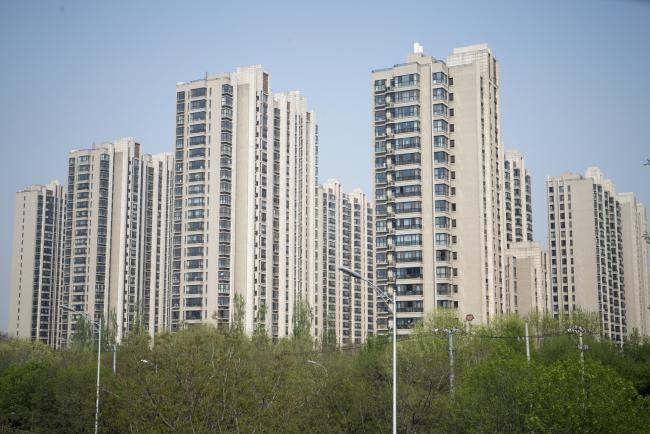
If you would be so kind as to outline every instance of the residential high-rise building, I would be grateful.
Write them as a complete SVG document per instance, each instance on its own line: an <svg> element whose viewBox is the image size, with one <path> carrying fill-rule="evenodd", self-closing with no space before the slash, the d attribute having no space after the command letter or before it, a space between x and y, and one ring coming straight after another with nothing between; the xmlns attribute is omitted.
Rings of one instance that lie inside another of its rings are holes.
<svg viewBox="0 0 650 434"><path fill-rule="evenodd" d="M621 206L623 257L623 268L625 272L625 291L628 329L631 333L635 330L641 335L650 336L650 282L648 256L648 246L643 236L648 230L647 210L643 204L637 201L633 193L621 193L616 196Z"/></svg>
<svg viewBox="0 0 650 434"><path fill-rule="evenodd" d="M570 314L577 309L599 313L604 336L616 341L622 341L627 334L626 282L628 270L624 268L621 208L611 181L607 180L598 168L589 168L584 176L571 174L548 178L547 183L549 250L551 272L551 294L550 307L555 316Z"/></svg>
<svg viewBox="0 0 650 434"><path fill-rule="evenodd" d="M374 121L374 177L376 224L376 277L378 285L398 294L397 328L403 333L427 313L438 307L458 309L461 314L472 314L479 322L487 322L494 315L507 311L504 282L505 268L505 224L503 212L504 190L504 153L500 138L499 71L497 62L487 44L454 49L446 63L423 54L421 46L417 44L405 63L372 72ZM386 329L387 323L379 316L377 329Z"/></svg>
<svg viewBox="0 0 650 434"><path fill-rule="evenodd" d="M504 171L504 180L505 196L504 200L505 208L506 234L506 242L509 247L512 243L516 243L524 241L533 242L532 198L531 179L523 158L519 151L515 150L508 150L505 152Z"/></svg>
<svg viewBox="0 0 650 434"><path fill-rule="evenodd" d="M165 154L152 155L144 154L143 159L145 181L144 186L146 195L143 202L144 226L140 236L142 245L144 245L144 276L143 285L138 295L142 309L142 324L152 337L158 333L169 329L171 318L171 262L172 252L173 174L174 161L173 154Z"/></svg>
<svg viewBox="0 0 650 434"><path fill-rule="evenodd" d="M142 155L139 144L132 138L124 138L111 143L96 144L91 149L71 151L69 155L65 242L64 276L62 303L77 312L82 312L97 320L114 318L117 326L116 333L118 341L136 326L141 325L152 332L164 321L156 314L165 315L159 308L169 304L160 298L165 296L164 283L168 272L167 235L170 207L165 201L169 201L171 157ZM61 341L66 342L74 331L78 315L61 309ZM145 306L146 301L157 306Z"/></svg>
<svg viewBox="0 0 650 434"><path fill-rule="evenodd" d="M338 180L330 180L318 187L317 210L317 275L313 285L314 291L310 295L313 317L312 333L319 342L335 343L340 346L364 342L368 336L375 334L375 292L364 280L352 278L348 275L339 271L339 267L344 267L357 273L369 282L374 280L374 264L373 209L366 196L361 190L357 189L350 193L344 193Z"/></svg>
<svg viewBox="0 0 650 434"><path fill-rule="evenodd" d="M224 325L230 324L235 318L242 321L247 332L262 326L271 336L286 336L292 333L295 312L307 299L307 292L315 276L315 214L317 131L314 113L307 110L305 99L297 92L272 94L269 76L260 66L251 66L177 85L173 270L172 275L172 327L203 322Z"/></svg>
<svg viewBox="0 0 650 434"><path fill-rule="evenodd" d="M54 346L57 342L58 312L62 273L63 217L65 212L65 198L64 189L56 180L46 186L35 185L17 193L15 203L12 250L11 295L8 330L10 337L27 338Z"/></svg>
<svg viewBox="0 0 650 434"><path fill-rule="evenodd" d="M532 313L549 314L548 303L551 298L549 290L550 285L548 255L538 242L522 241L511 243L506 252L506 300L509 312L516 312L523 316Z"/></svg>

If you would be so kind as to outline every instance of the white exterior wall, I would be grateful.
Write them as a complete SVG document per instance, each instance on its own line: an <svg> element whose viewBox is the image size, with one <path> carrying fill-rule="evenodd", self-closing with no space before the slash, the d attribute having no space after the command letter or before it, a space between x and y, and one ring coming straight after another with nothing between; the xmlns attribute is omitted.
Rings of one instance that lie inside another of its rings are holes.
<svg viewBox="0 0 650 434"><path fill-rule="evenodd" d="M251 66L229 73L177 85L177 138L175 160L175 191L174 252L172 276L172 329L187 324L206 322L224 326L232 323L235 315L235 297L240 295L243 302L242 322L248 334L261 326L273 336L287 336L293 332L294 310L303 301L307 301L309 282L313 275L314 214L316 179L316 129L314 112L307 111L305 100L299 92L273 94L270 89L269 76L260 66Z"/></svg>
<svg viewBox="0 0 650 434"><path fill-rule="evenodd" d="M627 325L630 332L637 330L640 335L650 336L650 282L648 265L648 246L642 235L648 231L647 211L644 205L637 200L633 193L621 193L616 196L621 205L623 253L623 261L625 276L625 296L627 312Z"/></svg>
<svg viewBox="0 0 650 434"><path fill-rule="evenodd" d="M65 200L64 189L56 180L46 186L33 186L16 193L14 213L12 252L11 287L8 330L9 336L37 340L53 346L57 344L58 312L62 273L63 219L65 211Z"/></svg>

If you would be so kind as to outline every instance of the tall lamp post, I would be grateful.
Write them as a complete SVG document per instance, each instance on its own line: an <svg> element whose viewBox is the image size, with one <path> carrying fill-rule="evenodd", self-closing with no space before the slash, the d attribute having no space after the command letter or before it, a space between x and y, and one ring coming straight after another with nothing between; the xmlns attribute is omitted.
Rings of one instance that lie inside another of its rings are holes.
<svg viewBox="0 0 650 434"><path fill-rule="evenodd" d="M396 293L394 290L392 301L387 293L378 287L371 281L365 278L360 274L354 271L344 267L339 267L339 270L345 274L352 277L363 281L370 285L375 292L382 300L386 305L389 312L393 317L393 337L392 348L393 354L392 358L393 382L393 401L392 430L393 434L397 434L397 349L397 336L396 313ZM390 306L392 303L392 310Z"/></svg>
<svg viewBox="0 0 650 434"><path fill-rule="evenodd" d="M94 329L97 326L98 332L97 366L96 387L96 401L95 422L95 426L94 433L97 434L98 432L99 402L100 404L100 377L101 347L102 325L102 320L97 321L93 320L87 313L77 311L66 305L60 305L60 308L69 312L80 315L86 318L86 320L92 324Z"/></svg>

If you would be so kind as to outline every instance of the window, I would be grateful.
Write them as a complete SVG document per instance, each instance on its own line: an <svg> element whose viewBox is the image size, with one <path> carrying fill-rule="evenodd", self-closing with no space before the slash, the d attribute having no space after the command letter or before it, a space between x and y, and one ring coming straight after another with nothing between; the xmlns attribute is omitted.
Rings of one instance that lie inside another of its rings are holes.
<svg viewBox="0 0 650 434"><path fill-rule="evenodd" d="M447 114L447 106L444 104L440 103L438 104L434 104L433 107L433 115L438 116L446 116Z"/></svg>
<svg viewBox="0 0 650 434"><path fill-rule="evenodd" d="M190 109L201 109L206 108L206 100L204 99L200 100L195 100L190 102Z"/></svg>
<svg viewBox="0 0 650 434"><path fill-rule="evenodd" d="M397 252L395 255L395 260L398 262L417 262L422 260L422 250L408 250L404 252Z"/></svg>
<svg viewBox="0 0 650 434"><path fill-rule="evenodd" d="M379 111L376 111L375 114L375 121L380 122L382 122L386 120L386 112L383 110Z"/></svg>
<svg viewBox="0 0 650 434"><path fill-rule="evenodd" d="M450 245L451 241L451 235L444 233L436 233L435 236L435 244L438 245Z"/></svg>
<svg viewBox="0 0 650 434"><path fill-rule="evenodd" d="M395 209L396 213L404 213L421 212L421 202L419 201L412 201L410 202L399 202L395 204Z"/></svg>
<svg viewBox="0 0 650 434"><path fill-rule="evenodd" d="M419 132L420 131L419 122L417 121L411 121L407 122L401 122L394 125L394 133L398 134L403 133Z"/></svg>
<svg viewBox="0 0 650 434"><path fill-rule="evenodd" d="M376 247L380 248L388 246L387 245L387 238L384 236L377 236L376 238L375 236L376 243Z"/></svg>
<svg viewBox="0 0 650 434"><path fill-rule="evenodd" d="M194 112L190 114L190 120L191 122L204 121L206 118L206 113L205 111L201 111L199 112Z"/></svg>
<svg viewBox="0 0 650 434"><path fill-rule="evenodd" d="M396 271L396 277L399 278L421 278L422 276L422 267L408 267L404 268L397 268Z"/></svg>
<svg viewBox="0 0 650 434"><path fill-rule="evenodd" d="M422 244L421 235L419 234L407 234L403 235L399 235L395 236L395 242L396 246L403 246L420 245Z"/></svg>
<svg viewBox="0 0 650 434"><path fill-rule="evenodd" d="M449 250L436 250L436 261L448 262L451 261L452 257L452 252Z"/></svg>
<svg viewBox="0 0 650 434"><path fill-rule="evenodd" d="M434 136L434 147L438 147L447 148L448 146L448 139L446 136L438 135L439 136Z"/></svg>
<svg viewBox="0 0 650 434"><path fill-rule="evenodd" d="M190 90L190 94L191 98L200 97L205 96L206 94L207 89L204 87L202 88L198 88L192 89Z"/></svg>
<svg viewBox="0 0 650 434"><path fill-rule="evenodd" d="M375 96L375 105L380 106L381 106L385 105L386 101L385 95L379 95Z"/></svg>
<svg viewBox="0 0 650 434"><path fill-rule="evenodd" d="M206 154L206 149L204 148L194 148L189 150L188 155L189 158L198 157L204 157Z"/></svg>
<svg viewBox="0 0 650 434"><path fill-rule="evenodd" d="M419 90L407 90L405 91L400 91L395 93L394 95L394 99L395 103L409 102L414 101L418 101L419 99Z"/></svg>
<svg viewBox="0 0 650 434"><path fill-rule="evenodd" d="M376 157L375 160L375 168L385 168L386 166L386 158L384 157Z"/></svg>
<svg viewBox="0 0 650 434"><path fill-rule="evenodd" d="M194 136L189 138L189 145L191 146L205 144L206 142L206 137L204 136Z"/></svg>
<svg viewBox="0 0 650 434"><path fill-rule="evenodd" d="M437 151L435 152L434 153L434 162L437 163L448 163L449 159L449 157L447 153L443 151Z"/></svg>
<svg viewBox="0 0 650 434"><path fill-rule="evenodd" d="M432 83L435 84L446 84L447 82L447 76L445 73L441 72L434 72L432 75Z"/></svg>
<svg viewBox="0 0 650 434"><path fill-rule="evenodd" d="M441 216L437 216L436 218L435 216L435 227L439 229L445 229L450 228L451 219L448 217Z"/></svg>
<svg viewBox="0 0 650 434"><path fill-rule="evenodd" d="M418 229L422 227L422 219L418 217L413 217L411 218L405 218L395 219L395 225L396 229Z"/></svg>
<svg viewBox="0 0 650 434"><path fill-rule="evenodd" d="M415 152L417 153L413 153L401 154L395 155L395 165L399 165L414 164L420 163L421 159L420 152Z"/></svg>
<svg viewBox="0 0 650 434"><path fill-rule="evenodd" d="M413 301L397 301L397 312L423 312L423 302L418 300Z"/></svg>
<svg viewBox="0 0 650 434"><path fill-rule="evenodd" d="M436 212L449 212L450 208L450 204L448 201L444 200L436 200L434 206L436 208L434 208Z"/></svg>
<svg viewBox="0 0 650 434"><path fill-rule="evenodd" d="M444 120L440 119L433 121L433 131L436 132L447 132L448 130L448 122Z"/></svg>
<svg viewBox="0 0 650 434"><path fill-rule="evenodd" d="M392 110L393 117L397 119L406 117L419 116L419 106L415 105L410 106L398 107Z"/></svg>
<svg viewBox="0 0 650 434"><path fill-rule="evenodd" d="M384 140L380 140L375 142L375 152L380 153L385 152L386 150L386 143Z"/></svg>
<svg viewBox="0 0 650 434"><path fill-rule="evenodd" d="M413 180L420 179L420 173L421 173L420 169L404 169L402 170L397 170L395 173L395 179L396 181L400 181Z"/></svg>
<svg viewBox="0 0 650 434"><path fill-rule="evenodd" d="M419 81L419 74L415 73L416 74L409 74L395 77L394 82L396 87L400 87L417 85Z"/></svg>
<svg viewBox="0 0 650 434"><path fill-rule="evenodd" d="M375 80L374 84L375 90L375 92L384 91L386 88L386 80L384 79L380 79L382 80Z"/></svg>
<svg viewBox="0 0 650 434"><path fill-rule="evenodd" d="M386 135L386 130L385 126L379 126L375 127L375 136L377 137L381 137Z"/></svg>
<svg viewBox="0 0 650 434"><path fill-rule="evenodd" d="M398 284L396 290L397 295L402 295L406 296L411 295L423 295L423 289L422 284Z"/></svg>
<svg viewBox="0 0 650 434"><path fill-rule="evenodd" d="M400 138L393 141L396 150L402 149L417 148L421 147L420 146L420 137L407 137L405 138Z"/></svg>
<svg viewBox="0 0 650 434"><path fill-rule="evenodd" d="M191 170L200 169L204 169L205 167L205 161L203 160L193 160L188 163L188 169Z"/></svg>
<svg viewBox="0 0 650 434"><path fill-rule="evenodd" d="M447 279L451 278L451 267L441 266L437 267L436 268L436 278L442 278Z"/></svg>
<svg viewBox="0 0 650 434"><path fill-rule="evenodd" d="M405 185L407 186L394 187L394 193L395 197L421 196L421 185Z"/></svg>
<svg viewBox="0 0 650 434"><path fill-rule="evenodd" d="M447 92L445 89L441 88L436 88L432 90L432 99L435 100L447 100Z"/></svg>
<svg viewBox="0 0 650 434"><path fill-rule="evenodd" d="M438 180L448 180L449 178L449 170L445 168L435 168L434 171L434 178Z"/></svg>
<svg viewBox="0 0 650 434"><path fill-rule="evenodd" d="M204 123L200 124L198 124L190 125L189 130L190 133L194 133L205 132L206 130L206 124Z"/></svg>
<svg viewBox="0 0 650 434"><path fill-rule="evenodd" d="M435 196L448 196L449 194L449 186L445 184L436 184L434 185L435 191Z"/></svg>
<svg viewBox="0 0 650 434"><path fill-rule="evenodd" d="M203 206L204 204L204 197L194 197L192 198L188 198L187 201L187 206Z"/></svg>

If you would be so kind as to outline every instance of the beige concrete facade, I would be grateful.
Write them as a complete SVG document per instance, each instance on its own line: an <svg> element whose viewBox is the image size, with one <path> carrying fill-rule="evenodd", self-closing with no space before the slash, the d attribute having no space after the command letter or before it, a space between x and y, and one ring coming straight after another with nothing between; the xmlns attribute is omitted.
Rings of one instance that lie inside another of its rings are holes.
<svg viewBox="0 0 650 434"><path fill-rule="evenodd" d="M63 219L65 212L65 198L64 189L56 180L46 186L36 185L16 193L14 213L10 299L8 332L10 337L26 338L39 341L53 346L57 344L58 311L62 274Z"/></svg>
<svg viewBox="0 0 650 434"><path fill-rule="evenodd" d="M626 294L624 282L623 247L621 210L612 182L606 179L600 170L594 167L587 170L585 175L568 174L547 179L549 253L551 272L551 308L554 315L570 314L577 309L600 314L604 336L616 341L622 341L628 333L626 308Z"/></svg>
<svg viewBox="0 0 650 434"><path fill-rule="evenodd" d="M504 171L504 180L505 196L504 200L505 208L506 234L506 242L509 247L511 243L517 243L525 241L532 242L533 238L531 175L526 167L524 159L520 152L516 150L507 150L505 154Z"/></svg>
<svg viewBox="0 0 650 434"><path fill-rule="evenodd" d="M305 99L297 92L272 94L269 74L257 65L177 85L177 100L175 170L174 241L172 280L172 329L186 324L209 323L220 325L231 324L236 315L235 298L238 294L244 303L242 321L248 334L262 326L271 336L287 336L293 332L294 310L307 300L309 286L315 275L315 211L317 132L314 113L307 110Z"/></svg>
<svg viewBox="0 0 650 434"><path fill-rule="evenodd" d="M621 193L616 195L621 207L623 256L623 261L625 276L625 293L627 312L627 323L630 333L636 331L641 335L650 336L650 282L648 256L648 246L642 235L648 231L647 211L645 206L637 200L633 193Z"/></svg>
<svg viewBox="0 0 650 434"><path fill-rule="evenodd" d="M164 242L166 226L169 221L169 200L171 157L142 155L139 144L132 138L124 138L108 143L96 144L90 149L70 152L69 160L66 222L64 281L62 302L77 312L84 312L96 320L114 318L117 326L116 334L118 341L138 324L153 332L164 321L155 315L166 315L157 307L145 304L169 304L160 299L168 296L155 291L163 285L168 259ZM78 315L61 311L61 342L66 343L74 330Z"/></svg>
<svg viewBox="0 0 650 434"><path fill-rule="evenodd" d="M488 322L490 317L506 311L505 288L505 225L503 213L504 183L503 175L504 157L500 136L498 90L498 65L487 44L454 49L446 63L425 55L419 50L408 56L407 63L372 72L374 118L373 141L375 161L374 176L376 223L376 282L398 296L397 328L403 333L437 307L457 309L462 316L471 312L479 322ZM385 330L388 326L384 316L378 317L378 329Z"/></svg>
<svg viewBox="0 0 650 434"><path fill-rule="evenodd" d="M506 254L506 298L509 312L516 312L523 316L533 313L545 314L550 312L548 304L551 299L549 288L550 284L548 254L538 242L521 241L510 244Z"/></svg>
<svg viewBox="0 0 650 434"><path fill-rule="evenodd" d="M365 280L374 281L374 263L373 208L365 193L358 189L346 194L337 180L330 180L318 187L316 222L317 238L316 243L317 273L310 300L312 306L313 320L312 332L317 341L332 343L342 346L364 342L368 337L375 334L376 327L375 314L375 295L373 289L364 281L352 278L338 270L341 266L359 273Z"/></svg>

